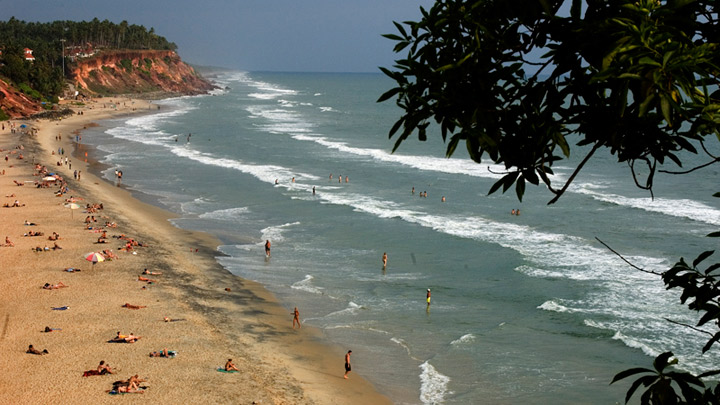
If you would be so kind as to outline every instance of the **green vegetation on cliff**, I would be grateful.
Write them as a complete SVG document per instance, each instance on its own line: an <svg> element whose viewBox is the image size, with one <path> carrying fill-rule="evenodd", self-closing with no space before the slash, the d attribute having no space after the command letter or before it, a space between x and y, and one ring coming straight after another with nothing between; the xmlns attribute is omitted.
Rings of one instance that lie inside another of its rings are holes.
<svg viewBox="0 0 720 405"><path fill-rule="evenodd" d="M115 49L148 50L175 50L178 46L155 33L153 28L148 29L143 26L131 25L126 21L116 24L106 20L100 21L96 18L89 22L57 21L46 23L37 23L21 21L12 17L7 21L0 21L0 76L7 78L16 87L33 98L39 100L53 100L63 93L65 76L74 62L76 55L85 55L102 50ZM33 61L27 60L26 48L32 50Z"/></svg>

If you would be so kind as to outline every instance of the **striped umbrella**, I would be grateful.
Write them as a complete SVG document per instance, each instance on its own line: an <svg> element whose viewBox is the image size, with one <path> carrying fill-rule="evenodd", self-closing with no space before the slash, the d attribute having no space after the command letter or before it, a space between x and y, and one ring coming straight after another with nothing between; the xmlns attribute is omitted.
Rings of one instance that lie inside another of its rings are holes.
<svg viewBox="0 0 720 405"><path fill-rule="evenodd" d="M98 252L92 252L84 255L85 260L92 262L94 266L95 263L105 261L105 257L100 253Z"/></svg>

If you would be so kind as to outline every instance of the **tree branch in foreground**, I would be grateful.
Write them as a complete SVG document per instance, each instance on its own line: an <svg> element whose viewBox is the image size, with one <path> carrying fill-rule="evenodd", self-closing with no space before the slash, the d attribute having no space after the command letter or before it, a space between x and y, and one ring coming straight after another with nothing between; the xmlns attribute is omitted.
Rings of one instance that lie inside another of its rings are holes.
<svg viewBox="0 0 720 405"><path fill-rule="evenodd" d="M642 272L655 275L662 276L662 273L660 273L653 271L647 270L639 267L635 265L623 257L623 256L613 249L607 244L598 238L594 238L609 250L633 268Z"/></svg>
<svg viewBox="0 0 720 405"><path fill-rule="evenodd" d="M686 327L694 330L708 335L712 337L715 337L712 333L687 324L676 321L673 320L668 318L663 318L667 321L671 323Z"/></svg>

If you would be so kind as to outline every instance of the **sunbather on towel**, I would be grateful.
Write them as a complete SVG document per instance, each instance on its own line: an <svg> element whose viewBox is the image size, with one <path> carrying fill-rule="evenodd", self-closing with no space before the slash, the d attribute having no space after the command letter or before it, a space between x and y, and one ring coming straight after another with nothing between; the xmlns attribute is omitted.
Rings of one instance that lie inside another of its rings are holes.
<svg viewBox="0 0 720 405"><path fill-rule="evenodd" d="M140 339L142 337L138 336L135 336L132 332L128 335L124 335L120 332L118 331L116 336L108 342L119 343L125 342L128 343L133 343Z"/></svg>
<svg viewBox="0 0 720 405"><path fill-rule="evenodd" d="M232 359L228 359L227 363L226 361L225 368L224 366L225 371L230 371L234 370L235 371L240 371L232 361Z"/></svg>
<svg viewBox="0 0 720 405"><path fill-rule="evenodd" d="M149 354L150 357L163 357L168 358L173 357L177 354L176 353L175 351L168 351L167 349L163 349L160 351L154 351Z"/></svg>

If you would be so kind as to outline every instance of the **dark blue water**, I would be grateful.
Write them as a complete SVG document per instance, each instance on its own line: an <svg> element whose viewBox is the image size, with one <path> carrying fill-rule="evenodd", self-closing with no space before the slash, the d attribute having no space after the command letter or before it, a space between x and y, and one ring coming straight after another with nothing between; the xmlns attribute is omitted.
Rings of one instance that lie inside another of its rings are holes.
<svg viewBox="0 0 720 405"><path fill-rule="evenodd" d="M424 143L410 140L394 154L386 133L401 113L390 103L376 104L375 100L393 84L382 76L371 74L295 74L231 72L215 78L230 89L208 96L164 100L159 114L114 121L85 137L107 154L107 179L113 179L113 169L123 170L123 184L153 196L161 206L181 214L175 225L210 232L223 241L221 263L234 274L263 283L289 308L299 306L303 323L323 329L329 338L352 349L357 370L398 403L622 403L628 384L607 386L616 373L630 367L651 365L651 357L671 349L687 369L697 371L718 363L718 354L700 355L706 337L663 320L664 316L688 323L696 322L678 303L677 293L665 291L659 278L632 269L594 239L603 239L640 267L657 271L667 269L681 256L694 258L699 252L716 247L705 235L720 226L720 201L711 197L718 185L718 169L708 169L689 176L658 175L654 200L633 185L628 168L603 155L593 160L557 205L545 205L553 197L544 187L530 188L521 204L513 193L486 196L502 167L474 164L461 155L446 160L439 135ZM558 183L567 178L583 155L580 149L556 170ZM263 243L272 240L272 259L264 256ZM425 292L432 289L432 306L426 307ZM388 267L382 270L382 252L388 252ZM521 209L521 216L508 215L513 208Z"/></svg>

